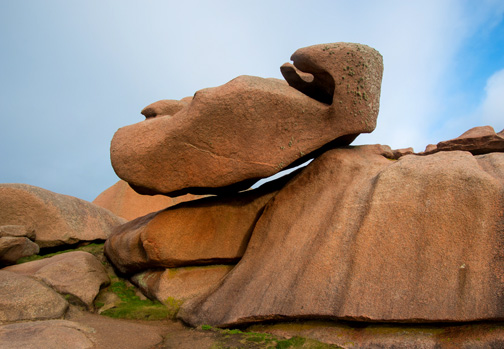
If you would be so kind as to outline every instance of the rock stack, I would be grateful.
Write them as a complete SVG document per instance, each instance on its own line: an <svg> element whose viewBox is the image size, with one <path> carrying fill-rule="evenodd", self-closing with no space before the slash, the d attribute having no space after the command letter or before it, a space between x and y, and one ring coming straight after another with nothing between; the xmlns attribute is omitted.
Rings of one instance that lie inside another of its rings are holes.
<svg viewBox="0 0 504 349"><path fill-rule="evenodd" d="M187 325L224 327L274 321L327 320L410 324L435 323L439 326L504 319L504 130L497 134L491 126L473 128L455 139L428 146L424 152L414 153L412 148L393 150L385 145L349 146L360 133L372 132L376 125L383 68L381 55L372 48L360 44L336 43L300 48L280 70L287 81L241 76L222 86L199 91L190 99L157 101L141 111L147 120L119 129L111 142L111 162L121 181L101 194L93 204L26 185L0 184L0 264L9 265L24 256L75 243L105 240L105 253L119 274L128 278L148 297L168 305L181 304L177 317ZM93 312L95 295L111 280L94 256L81 252L74 252L34 262L6 267L0 271L0 294L15 294L14 298L1 297L0 322L57 319L68 311L69 299ZM391 336L379 343L324 324L324 337L336 331L330 342L340 345L339 337L351 338L363 346L393 347ZM461 345L471 345L482 337L490 348L504 345L504 330L480 332L458 337ZM421 334L407 342L413 347L437 347L445 339ZM259 180L308 161L313 160L305 167L253 189L249 188ZM27 297L19 298L22 289L31 289ZM3 327L4 334L30 325L21 328ZM58 324L78 328L75 323ZM78 286L85 279L86 289Z"/></svg>
<svg viewBox="0 0 504 349"><path fill-rule="evenodd" d="M501 276L504 272L503 257L504 138L490 127L476 128L454 140L440 143L414 155L412 149L394 150L382 145L348 147L358 134L374 130L378 112L382 66L381 55L364 45L337 43L299 49L281 69L287 83L276 80L242 76L220 87L198 91L193 98L178 102L159 101L144 109L147 120L118 130L111 143L111 159L116 173L140 193L175 195L190 193L218 195L186 202L134 220L120 227L106 243L106 254L120 271L127 274L150 295L164 301L170 297L181 297L185 301L178 317L191 325L230 326L268 320L317 318L391 322L460 322L503 319L504 313L501 303L504 287ZM259 179L312 158L316 159L290 178L257 189L238 192ZM206 273L216 276L197 292L181 292L185 282L176 274L182 270L185 278L203 278Z"/></svg>

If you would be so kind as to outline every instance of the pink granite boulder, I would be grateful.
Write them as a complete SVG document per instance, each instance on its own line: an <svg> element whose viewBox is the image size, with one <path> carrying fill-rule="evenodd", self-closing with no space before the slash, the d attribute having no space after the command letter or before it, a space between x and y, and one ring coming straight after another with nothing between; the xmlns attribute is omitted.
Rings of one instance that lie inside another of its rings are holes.
<svg viewBox="0 0 504 349"><path fill-rule="evenodd" d="M383 67L381 54L366 45L343 43L311 46L296 51L292 57L294 65L284 65L281 69L290 85L275 79L266 79L249 76L240 76L224 85L198 91L188 106L173 115L150 117L145 121L119 129L114 136L111 145L111 162L118 176L130 184L136 191L146 194L166 194L171 196L189 193L220 193L247 188L258 179L270 176L285 168L302 162L314 156L324 147L349 144L358 134L372 132L376 125Z"/></svg>

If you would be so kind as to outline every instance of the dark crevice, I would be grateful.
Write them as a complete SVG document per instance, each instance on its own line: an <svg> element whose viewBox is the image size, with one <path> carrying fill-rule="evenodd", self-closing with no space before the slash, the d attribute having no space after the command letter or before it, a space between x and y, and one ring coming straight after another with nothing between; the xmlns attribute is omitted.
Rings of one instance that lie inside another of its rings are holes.
<svg viewBox="0 0 504 349"><path fill-rule="evenodd" d="M334 95L335 85L333 77L328 72L321 72L317 73L313 72L302 72L293 65L289 63L285 63L280 69L283 76L290 86L310 97L318 101L328 105L332 104Z"/></svg>

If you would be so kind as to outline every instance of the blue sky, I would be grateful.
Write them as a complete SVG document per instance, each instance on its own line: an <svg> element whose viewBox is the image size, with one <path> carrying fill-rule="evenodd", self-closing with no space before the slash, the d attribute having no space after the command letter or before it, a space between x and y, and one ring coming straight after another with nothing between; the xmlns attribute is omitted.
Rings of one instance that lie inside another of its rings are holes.
<svg viewBox="0 0 504 349"><path fill-rule="evenodd" d="M342 41L363 43L375 48L383 54L385 67L377 129L371 135L361 135L353 144L381 143L400 148L412 146L419 152L428 144L452 138L475 126L490 125L500 132L504 127L504 0L462 1L447 0L399 1L234 1L141 1L0 0L0 164L0 183L26 183L91 201L101 192L118 180L110 164L109 153L110 141L117 128L144 120L140 112L144 106L161 99L181 99L203 88L221 85L239 75L281 78L279 68L297 48L316 44Z"/></svg>

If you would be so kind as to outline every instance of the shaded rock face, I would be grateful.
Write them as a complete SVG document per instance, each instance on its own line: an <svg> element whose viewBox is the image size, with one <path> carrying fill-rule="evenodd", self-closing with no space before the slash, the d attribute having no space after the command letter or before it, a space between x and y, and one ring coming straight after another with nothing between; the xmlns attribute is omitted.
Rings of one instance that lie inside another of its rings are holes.
<svg viewBox="0 0 504 349"><path fill-rule="evenodd" d="M161 106L147 115L157 115L142 122L119 129L114 136L111 145L111 162L118 176L128 182L136 191L146 194L160 193L173 196L188 193L216 193L247 188L258 179L272 175L292 164L300 163L313 156L317 150L329 143L342 145L349 144L358 134L371 131L375 128L379 105L380 88L383 68L381 54L366 45L340 43L312 46L296 51L292 57L294 65L284 65L281 70L291 86L275 79L265 79L248 76L241 76L221 86L198 91L188 106L173 115L162 115Z"/></svg>
<svg viewBox="0 0 504 349"><path fill-rule="evenodd" d="M137 219L118 227L114 233L105 243L105 254L122 273L136 273L143 270L162 267L167 268L186 266L235 263L241 258L246 248L255 224L268 200L277 192L273 184L260 189L244 192L234 196L224 197L211 197L183 203L158 212L153 213Z"/></svg>
<svg viewBox="0 0 504 349"><path fill-rule="evenodd" d="M66 300L60 295L44 284L29 277L0 269L0 322L10 321L35 320L60 318L64 315L69 306Z"/></svg>
<svg viewBox="0 0 504 349"><path fill-rule="evenodd" d="M8 267L3 269L4 270L24 275L32 276L46 284L62 294L66 294L73 295L89 309L93 310L93 302L99 291L102 286L109 284L110 280L104 267L93 255L87 252L79 251L70 252L44 259L25 263Z"/></svg>
<svg viewBox="0 0 504 349"><path fill-rule="evenodd" d="M286 185L268 204L256 225L246 252L238 264L213 291L188 301L182 307L178 317L191 325L208 324L220 326L274 319L325 318L394 322L419 322L468 321L503 318L502 300L504 267L503 262L504 154L498 153L476 156L461 151L443 152L423 157L407 155L394 162L382 156L378 147L363 147L331 150L313 161L305 170Z"/></svg>
<svg viewBox="0 0 504 349"><path fill-rule="evenodd" d="M177 204L182 202L194 200L201 197L189 194L173 198L162 195L151 196L138 194L129 186L127 182L121 180L100 194L92 203L106 209L118 216L128 220L132 220Z"/></svg>
<svg viewBox="0 0 504 349"><path fill-rule="evenodd" d="M33 255L39 253L39 246L26 237L0 237L0 265L8 265L13 264L20 258Z"/></svg>
<svg viewBox="0 0 504 349"><path fill-rule="evenodd" d="M0 184L0 225L21 225L36 232L36 243L41 247L51 247L66 244L72 244L81 241L105 240L110 234L113 227L122 224L127 220L117 217L107 210L85 201L74 197L59 194L34 186L23 184Z"/></svg>
<svg viewBox="0 0 504 349"><path fill-rule="evenodd" d="M440 142L436 145L429 145L423 154L432 154L441 151L452 151L457 150L468 151L475 155L496 152L504 152L504 130L498 133L490 126L474 127L467 131L457 138Z"/></svg>

